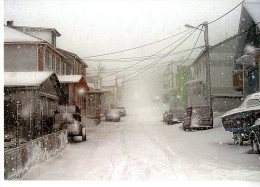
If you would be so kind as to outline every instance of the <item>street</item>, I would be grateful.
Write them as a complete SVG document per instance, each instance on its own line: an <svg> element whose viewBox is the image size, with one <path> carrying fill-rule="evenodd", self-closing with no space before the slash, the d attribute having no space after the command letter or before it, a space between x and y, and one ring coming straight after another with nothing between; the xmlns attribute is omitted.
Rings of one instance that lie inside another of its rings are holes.
<svg viewBox="0 0 260 187"><path fill-rule="evenodd" d="M113 180L247 180L260 180L260 156L257 154L248 154L250 146L238 146L233 144L231 133L225 132L218 118L214 119L214 129L203 131L183 132L181 124L167 125L162 122L162 112L155 102L149 107L127 108L127 116L121 118L121 122L107 122L103 121L100 125L92 125L88 126L87 141L68 145L66 149L57 156L31 168L22 178L22 180L98 180L102 181Z"/></svg>

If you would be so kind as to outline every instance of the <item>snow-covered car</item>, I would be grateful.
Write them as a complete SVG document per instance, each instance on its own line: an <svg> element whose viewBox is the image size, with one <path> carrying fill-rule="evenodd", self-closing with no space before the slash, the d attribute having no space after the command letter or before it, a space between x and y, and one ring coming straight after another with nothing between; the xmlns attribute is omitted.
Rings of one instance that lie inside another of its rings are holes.
<svg viewBox="0 0 260 187"><path fill-rule="evenodd" d="M168 113L168 111L165 111L163 114L163 120L161 121L166 122L167 117Z"/></svg>
<svg viewBox="0 0 260 187"><path fill-rule="evenodd" d="M125 107L120 106L116 106L115 109L117 109L119 111L120 117L122 117L126 116L126 112Z"/></svg>
<svg viewBox="0 0 260 187"><path fill-rule="evenodd" d="M81 122L81 118L80 114L76 113L72 114L73 113L61 113L55 115L55 123L60 124L61 124L61 126L65 126L67 129L68 137L69 141L76 142L82 141L86 141L86 127L83 126ZM59 126L55 124L54 126Z"/></svg>
<svg viewBox="0 0 260 187"><path fill-rule="evenodd" d="M116 109L111 109L106 113L105 120L108 121L112 121L119 122L120 120L120 115L118 110Z"/></svg>
<svg viewBox="0 0 260 187"><path fill-rule="evenodd" d="M194 129L196 130L209 129L213 128L213 113L210 106L205 105L205 106L188 107L186 110L187 115L184 120L183 125L183 130L185 131Z"/></svg>
<svg viewBox="0 0 260 187"><path fill-rule="evenodd" d="M260 119L258 119L257 121L256 119L254 126L253 124L252 129L249 135L250 139L250 144L252 148L252 150L255 154L256 153L260 154Z"/></svg>
<svg viewBox="0 0 260 187"><path fill-rule="evenodd" d="M252 129L252 126L255 124L256 120L260 118L260 92L257 92L259 93L252 94L246 97L243 102L239 107L232 110L228 111L223 115L221 117L223 126L225 130L233 133L233 139L235 144L243 145L243 141L247 141L250 139L249 134Z"/></svg>

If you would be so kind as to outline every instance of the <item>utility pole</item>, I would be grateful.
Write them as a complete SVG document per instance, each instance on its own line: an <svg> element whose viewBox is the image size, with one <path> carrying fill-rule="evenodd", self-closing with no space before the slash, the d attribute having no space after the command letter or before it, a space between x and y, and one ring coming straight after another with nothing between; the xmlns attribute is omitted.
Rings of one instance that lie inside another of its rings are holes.
<svg viewBox="0 0 260 187"><path fill-rule="evenodd" d="M208 30L208 22L205 21L205 22L201 24L203 25L205 29L204 34L205 47L206 59L206 82L207 96L207 100L208 104L212 109L211 102L211 85L210 68L210 64L209 47Z"/></svg>

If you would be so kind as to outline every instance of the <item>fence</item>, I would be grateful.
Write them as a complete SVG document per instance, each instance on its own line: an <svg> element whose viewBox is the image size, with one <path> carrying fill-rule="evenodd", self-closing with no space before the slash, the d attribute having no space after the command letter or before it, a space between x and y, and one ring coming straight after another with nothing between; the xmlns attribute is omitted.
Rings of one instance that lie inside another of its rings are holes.
<svg viewBox="0 0 260 187"><path fill-rule="evenodd" d="M44 161L54 156L65 148L67 144L67 131L65 128L64 130L58 131L51 134L46 135L40 138L33 140L18 147L8 150L4 150L4 169L5 167L4 175L5 179L12 179L19 178L29 170L32 166L36 164Z"/></svg>

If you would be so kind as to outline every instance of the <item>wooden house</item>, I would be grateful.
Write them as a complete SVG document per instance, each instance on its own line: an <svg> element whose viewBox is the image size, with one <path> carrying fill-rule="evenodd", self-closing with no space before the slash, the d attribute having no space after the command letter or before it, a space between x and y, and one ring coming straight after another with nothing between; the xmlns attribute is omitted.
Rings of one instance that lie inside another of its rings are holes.
<svg viewBox="0 0 260 187"><path fill-rule="evenodd" d="M74 105L78 107L82 115L86 115L86 106L87 108L86 99L87 93L89 90L89 88L84 77L81 75L59 75L58 77L59 81L63 87L66 97L66 105Z"/></svg>
<svg viewBox="0 0 260 187"><path fill-rule="evenodd" d="M54 72L4 72L4 125L5 139L8 142L12 142L14 139L19 140L20 143L35 139L44 135L52 132L54 116L56 109L59 104L64 104L64 93L62 88Z"/></svg>

